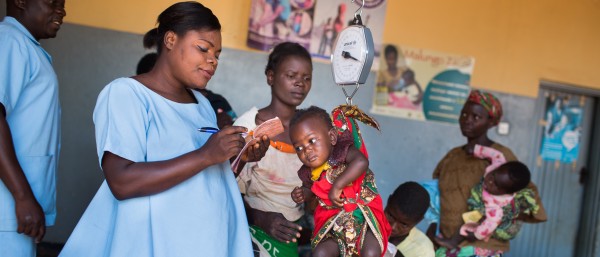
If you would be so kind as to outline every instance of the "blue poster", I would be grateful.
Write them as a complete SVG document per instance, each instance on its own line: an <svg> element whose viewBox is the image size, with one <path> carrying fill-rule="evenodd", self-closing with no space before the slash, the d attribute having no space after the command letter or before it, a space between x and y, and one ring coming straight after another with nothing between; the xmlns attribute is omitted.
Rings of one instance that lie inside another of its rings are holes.
<svg viewBox="0 0 600 257"><path fill-rule="evenodd" d="M571 163L577 160L579 151L579 146L581 134L582 110L581 106L577 105L569 105L568 97L560 96L550 96L547 100L545 116L546 122L543 135L540 154L543 160L557 160L566 163Z"/></svg>

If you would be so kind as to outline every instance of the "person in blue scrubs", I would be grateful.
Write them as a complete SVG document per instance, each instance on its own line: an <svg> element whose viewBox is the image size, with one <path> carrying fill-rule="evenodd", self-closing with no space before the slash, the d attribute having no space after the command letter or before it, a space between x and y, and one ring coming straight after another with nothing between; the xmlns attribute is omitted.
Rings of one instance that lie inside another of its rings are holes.
<svg viewBox="0 0 600 257"><path fill-rule="evenodd" d="M157 21L158 27L151 30L144 37L145 45L157 45L158 60L151 71L128 78L118 78L106 86L98 97L93 116L99 162L106 179L89 205L59 256L164 257L170 256L185 257L199 256L224 257L232 256L247 257L253 256L248 224L241 196L229 160L243 149L245 142L241 134L248 131L244 127L232 126L208 133L199 132L200 127L217 127L216 116L208 100L199 92L191 89L204 89L216 70L221 52L221 25L211 10L197 2L180 2L169 7L160 14ZM244 162L258 160L264 156L270 140L265 136L260 142L251 146L241 155Z"/></svg>
<svg viewBox="0 0 600 257"><path fill-rule="evenodd" d="M58 96L58 81L52 66L52 59L39 43L41 39L54 38L61 26L65 15L64 0L24 0L20 1L7 1L7 15L0 23L0 183L0 257L20 257L35 256L36 243L40 242L45 235L46 227L54 224L56 214L55 199L55 172L57 167L60 144L60 106Z"/></svg>
<svg viewBox="0 0 600 257"><path fill-rule="evenodd" d="M195 89L202 93L209 101L217 116L217 120L218 128L221 129L227 126L231 126L237 117L236 113L233 110L226 98L219 94L214 93L207 89ZM158 54L154 52L144 55L139 61L136 70L136 76L151 71L155 64L158 57Z"/></svg>

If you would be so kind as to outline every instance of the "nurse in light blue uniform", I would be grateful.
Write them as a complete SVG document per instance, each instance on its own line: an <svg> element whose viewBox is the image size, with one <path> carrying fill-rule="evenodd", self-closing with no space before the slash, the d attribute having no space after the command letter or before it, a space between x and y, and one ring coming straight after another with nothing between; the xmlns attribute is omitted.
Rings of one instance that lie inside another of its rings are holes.
<svg viewBox="0 0 600 257"><path fill-rule="evenodd" d="M62 19L66 14L64 8L64 0L58 0L53 3L40 0L33 0L25 2L7 1L7 15L0 23L0 257L22 257L35 256L36 242L41 241L44 236L46 227L54 225L56 214L55 195L55 174L57 167L60 144L60 106L58 96L58 81L52 66L52 58L40 45L39 40L55 37L62 23Z"/></svg>
<svg viewBox="0 0 600 257"><path fill-rule="evenodd" d="M247 221L241 196L229 162L230 158L238 154L245 143L240 133L247 131L242 127L228 127L214 134L198 132L200 127L217 127L215 114L208 100L201 93L189 88L204 88L216 69L221 48L220 24L209 9L196 2L175 3L158 17L158 27L145 36L146 45L157 43L159 56L156 65L150 72L131 78L116 79L104 88L98 98L93 117L96 130L97 153L106 178L62 250L60 256L162 257L213 256L253 256ZM248 161L262 157L270 142L264 139L258 147L253 147L244 158Z"/></svg>

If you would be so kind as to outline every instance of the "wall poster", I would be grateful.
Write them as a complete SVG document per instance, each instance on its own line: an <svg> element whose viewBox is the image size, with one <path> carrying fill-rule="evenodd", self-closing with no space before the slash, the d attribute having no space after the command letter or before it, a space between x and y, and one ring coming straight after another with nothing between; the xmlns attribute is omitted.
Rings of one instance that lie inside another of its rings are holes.
<svg viewBox="0 0 600 257"><path fill-rule="evenodd" d="M280 42L289 41L296 42L302 45L315 57L329 60L336 37L343 28L347 27L354 17L354 13L360 6L361 1L357 0L353 3L349 0L252 0L247 45L251 48L267 51ZM361 15L363 24L370 29L374 40L376 56L382 43L383 31L387 0L365 0L365 4ZM373 69L377 67L378 63L374 62Z"/></svg>
<svg viewBox="0 0 600 257"><path fill-rule="evenodd" d="M475 61L473 57L444 53L412 47L395 45L386 45L381 56L373 104L371 112L377 114L410 119L457 123L461 109L470 91L470 78L473 71Z"/></svg>
<svg viewBox="0 0 600 257"><path fill-rule="evenodd" d="M313 25L313 18L316 0L252 0L249 29L247 43L249 47L256 49L267 51L277 44L284 41L291 41L299 43L308 49L310 42L310 38Z"/></svg>
<svg viewBox="0 0 600 257"><path fill-rule="evenodd" d="M582 109L581 105L576 105L570 104L568 96L559 96L551 94L547 97L546 103L544 132L543 135L540 156L545 160L557 160L566 163L577 161L579 150L579 144L581 135Z"/></svg>

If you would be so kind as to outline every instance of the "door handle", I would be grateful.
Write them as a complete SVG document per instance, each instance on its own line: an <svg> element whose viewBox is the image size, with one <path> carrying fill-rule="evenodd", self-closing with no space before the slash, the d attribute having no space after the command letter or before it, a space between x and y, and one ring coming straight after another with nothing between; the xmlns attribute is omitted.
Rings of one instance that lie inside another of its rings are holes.
<svg viewBox="0 0 600 257"><path fill-rule="evenodd" d="M580 178L579 179L579 183L582 185L586 185L587 180L588 182L589 173L586 167L582 167L579 173Z"/></svg>

